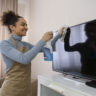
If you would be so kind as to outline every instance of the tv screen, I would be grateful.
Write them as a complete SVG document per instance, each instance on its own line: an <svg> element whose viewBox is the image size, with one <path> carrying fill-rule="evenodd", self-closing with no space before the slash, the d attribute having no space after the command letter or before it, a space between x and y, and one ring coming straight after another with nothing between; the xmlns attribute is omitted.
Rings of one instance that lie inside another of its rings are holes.
<svg viewBox="0 0 96 96"><path fill-rule="evenodd" d="M64 39L64 42L63 42L60 40L57 41L55 47L55 51L53 53L53 70L55 71L62 72L67 74L71 74L75 76L84 77L91 79L96 80L96 20L91 20L93 21L89 21L84 23L69 27L67 30L67 32ZM56 34L58 33L54 33L54 37Z"/></svg>

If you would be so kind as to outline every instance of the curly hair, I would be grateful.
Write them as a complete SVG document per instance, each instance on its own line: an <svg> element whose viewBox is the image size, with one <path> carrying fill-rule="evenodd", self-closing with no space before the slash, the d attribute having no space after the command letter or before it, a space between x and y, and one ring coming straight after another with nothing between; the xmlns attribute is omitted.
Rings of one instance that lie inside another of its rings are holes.
<svg viewBox="0 0 96 96"><path fill-rule="evenodd" d="M6 11L8 12L3 12L3 15L1 17L1 21L3 25L7 26L10 32L11 33L12 33L10 28L9 27L10 25L14 25L15 27L15 25L18 20L18 18L22 18L22 17L16 14L12 11Z"/></svg>

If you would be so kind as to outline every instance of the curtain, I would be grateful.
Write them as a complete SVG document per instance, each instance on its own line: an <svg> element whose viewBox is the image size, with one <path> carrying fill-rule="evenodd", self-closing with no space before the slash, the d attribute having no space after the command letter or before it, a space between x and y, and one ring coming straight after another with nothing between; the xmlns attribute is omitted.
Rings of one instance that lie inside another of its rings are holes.
<svg viewBox="0 0 96 96"><path fill-rule="evenodd" d="M15 12L16 13L17 13L18 7L18 0L0 0L0 17L1 17L4 11L6 11L10 10ZM8 38L9 32L7 28L8 27L2 26L1 21L0 23L0 42L2 40L6 40ZM1 54L0 56L0 78L4 78L6 74L4 73L6 73L5 70L5 66L1 57ZM0 19L1 19L2 18L0 18Z"/></svg>

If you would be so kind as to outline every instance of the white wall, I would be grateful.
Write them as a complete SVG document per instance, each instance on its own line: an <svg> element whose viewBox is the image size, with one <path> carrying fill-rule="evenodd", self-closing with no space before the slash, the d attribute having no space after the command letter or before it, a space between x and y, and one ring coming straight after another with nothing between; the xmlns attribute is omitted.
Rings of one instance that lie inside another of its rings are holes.
<svg viewBox="0 0 96 96"><path fill-rule="evenodd" d="M45 32L51 30L56 30L62 26L67 25L69 26L81 23L82 22L88 21L96 18L96 0L31 0L31 9L30 7L31 12L30 29L30 34L29 41L34 44L36 44L41 38L44 33ZM43 59L43 54L39 54L32 62L32 76L35 80L36 79L38 74L53 74L52 69L52 63L50 62L44 62Z"/></svg>

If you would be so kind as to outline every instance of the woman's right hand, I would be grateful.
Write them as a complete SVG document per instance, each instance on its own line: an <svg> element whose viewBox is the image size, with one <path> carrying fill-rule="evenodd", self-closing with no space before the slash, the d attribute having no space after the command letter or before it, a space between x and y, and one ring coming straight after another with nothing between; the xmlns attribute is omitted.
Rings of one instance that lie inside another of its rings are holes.
<svg viewBox="0 0 96 96"><path fill-rule="evenodd" d="M46 42L50 40L51 38L52 40L53 34L52 32L47 32L43 35L42 40Z"/></svg>

